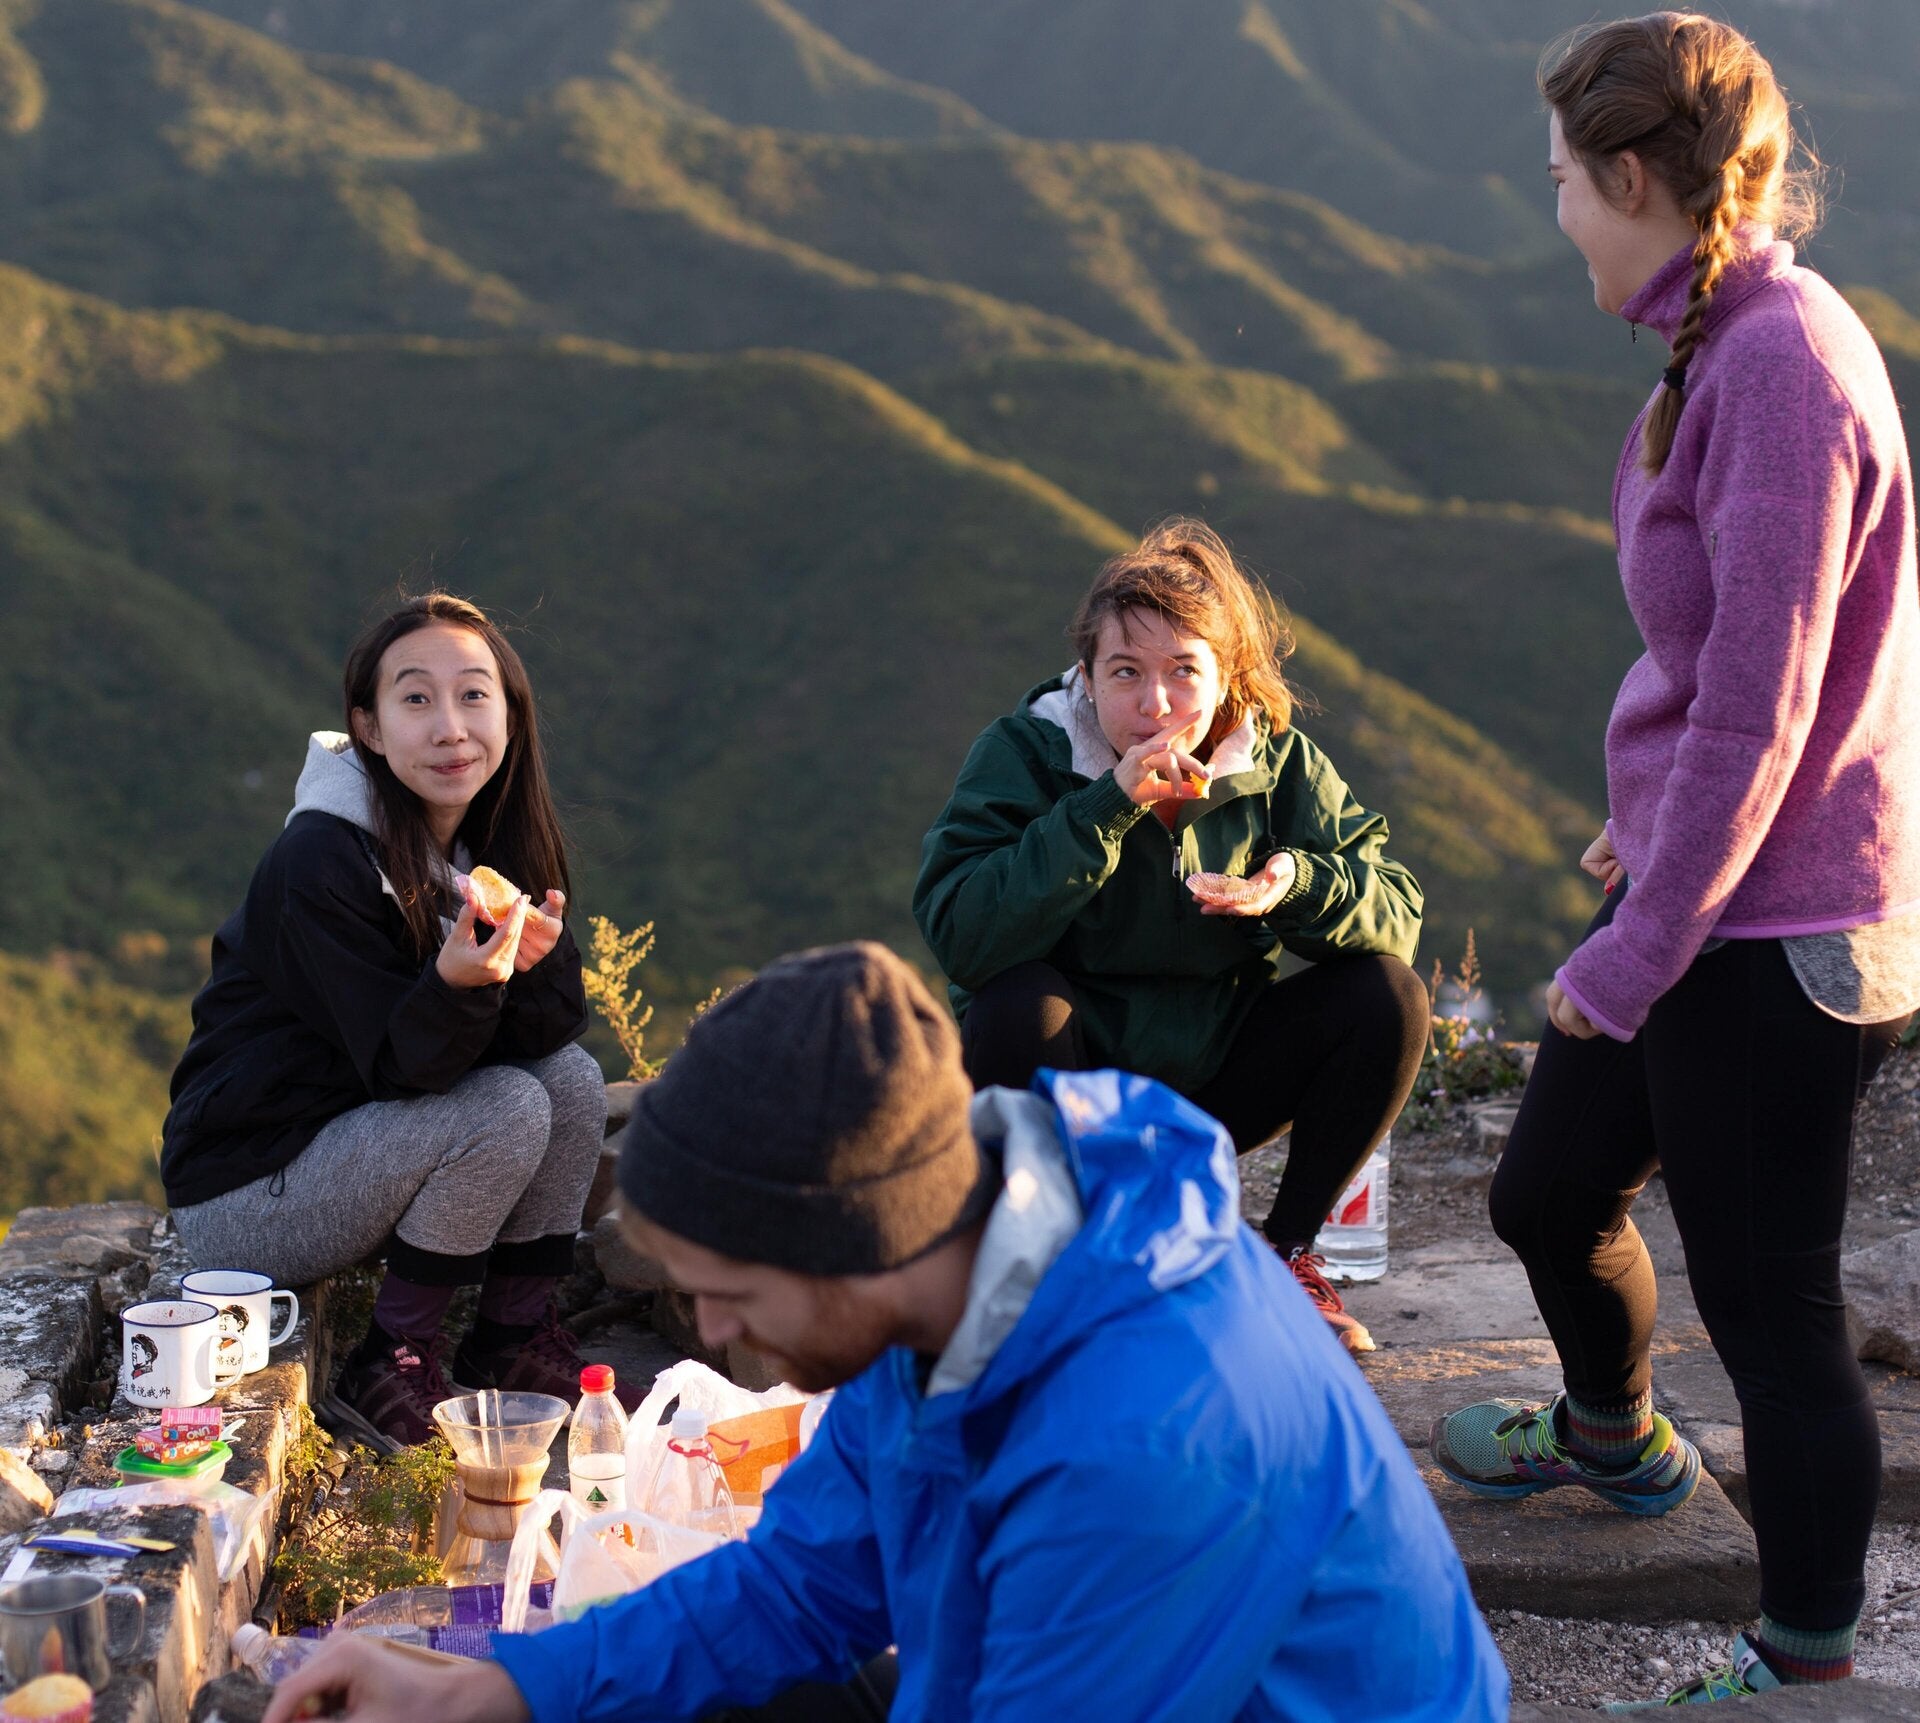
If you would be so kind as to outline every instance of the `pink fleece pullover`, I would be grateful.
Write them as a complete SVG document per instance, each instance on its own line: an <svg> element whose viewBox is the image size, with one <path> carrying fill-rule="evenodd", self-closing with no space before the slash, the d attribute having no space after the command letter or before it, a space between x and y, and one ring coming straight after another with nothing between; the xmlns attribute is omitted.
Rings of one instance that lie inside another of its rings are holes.
<svg viewBox="0 0 1920 1723"><path fill-rule="evenodd" d="M1849 928L1920 908L1920 594L1911 467L1895 397L1876 344L1843 298L1765 229L1745 229L1743 255L1721 280L1687 378L1686 403L1666 468L1650 479L1639 466L1640 425L1629 436L1615 483L1614 515L1625 594L1648 651L1625 676L1606 733L1611 837L1632 884L1614 919L1577 950L1556 976L1567 996L1608 1036L1629 1040L1711 937L1764 938ZM1672 342L1685 312L1692 258L1679 252L1621 311Z"/></svg>

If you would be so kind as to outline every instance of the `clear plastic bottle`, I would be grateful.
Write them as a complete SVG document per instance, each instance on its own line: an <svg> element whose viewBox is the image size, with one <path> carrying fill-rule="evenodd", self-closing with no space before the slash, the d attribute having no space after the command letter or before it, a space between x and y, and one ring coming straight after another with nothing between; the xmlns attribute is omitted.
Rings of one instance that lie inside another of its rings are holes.
<svg viewBox="0 0 1920 1723"><path fill-rule="evenodd" d="M587 1514L596 1514L627 1507L626 1458L627 1415L614 1394L615 1373L609 1365L595 1364L584 1367L580 1377L582 1396L571 1418L568 1437L568 1462L571 1495Z"/></svg>
<svg viewBox="0 0 1920 1723"><path fill-rule="evenodd" d="M1391 1157L1390 1136L1384 1136L1363 1167L1340 1196L1314 1242L1314 1250L1325 1258L1329 1277L1356 1282L1377 1280L1386 1274L1388 1259L1389 1182Z"/></svg>
<svg viewBox="0 0 1920 1723"><path fill-rule="evenodd" d="M235 1627L231 1637L231 1649L237 1661L269 1685L278 1685L321 1649L323 1641L316 1638L278 1637L250 1621Z"/></svg>
<svg viewBox="0 0 1920 1723"><path fill-rule="evenodd" d="M701 1412L682 1408L674 1414L668 1441L648 1483L644 1511L660 1519L727 1540L737 1535L737 1522L730 1488L708 1440L708 1418Z"/></svg>

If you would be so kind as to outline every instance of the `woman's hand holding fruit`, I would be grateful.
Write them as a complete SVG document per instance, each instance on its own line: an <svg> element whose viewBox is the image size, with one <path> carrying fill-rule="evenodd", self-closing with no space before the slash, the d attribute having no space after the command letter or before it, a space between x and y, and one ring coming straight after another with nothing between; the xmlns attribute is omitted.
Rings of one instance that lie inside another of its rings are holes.
<svg viewBox="0 0 1920 1723"><path fill-rule="evenodd" d="M1142 807L1165 801L1205 798L1211 775L1207 766L1175 745L1183 739L1191 741L1190 733L1198 724L1197 716L1190 714L1173 720L1165 729L1130 748L1113 768L1116 781L1131 801Z"/></svg>
<svg viewBox="0 0 1920 1723"><path fill-rule="evenodd" d="M561 935L566 902L564 894L549 889L540 908L529 908L514 962L515 972L524 972L542 960L553 950Z"/></svg>
<svg viewBox="0 0 1920 1723"><path fill-rule="evenodd" d="M531 909L530 899L520 894L503 923L498 925L484 944L475 937L479 910L478 898L469 885L460 914L435 960L440 977L451 987L466 989L506 983L515 971L521 943Z"/></svg>
<svg viewBox="0 0 1920 1723"><path fill-rule="evenodd" d="M565 894L549 888L541 907L535 908L518 887L495 870L484 865L475 868L471 875L455 875L464 898L474 911L496 929L504 929L518 906L524 906L522 926L512 960L513 972L523 973L548 956L560 940L566 905ZM442 975L453 980L443 965Z"/></svg>

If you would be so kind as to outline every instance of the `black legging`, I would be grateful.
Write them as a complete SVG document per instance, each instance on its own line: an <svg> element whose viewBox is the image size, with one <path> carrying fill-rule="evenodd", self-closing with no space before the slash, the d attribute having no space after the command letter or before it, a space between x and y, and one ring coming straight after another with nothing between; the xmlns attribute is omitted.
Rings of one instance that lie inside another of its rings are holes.
<svg viewBox="0 0 1920 1723"><path fill-rule="evenodd" d="M1227 1127L1242 1154L1291 1125L1288 1161L1264 1233L1283 1251L1311 1242L1336 1199L1386 1132L1411 1091L1428 1037L1431 1007L1426 988L1410 967L1391 955L1363 955L1331 959L1267 986L1232 1043L1220 1073L1188 1097ZM967 1070L976 1087L995 1085L1026 1088L1038 1068L1083 1069L1089 1064L1072 985L1060 971L1043 962L1029 962L997 975L972 997L962 1027Z"/></svg>
<svg viewBox="0 0 1920 1723"><path fill-rule="evenodd" d="M1879 1490L1878 1422L1847 1335L1838 1259L1847 1199L1853 1107L1907 1021L1863 1027L1837 1022L1807 1001L1777 940L1738 940L1698 957L1630 1044L1546 1032L1489 1199L1493 1226L1523 1261L1574 1398L1599 1408L1624 1406L1649 1388L1655 1273L1627 1210L1654 1170L1662 1169L1700 1313L1741 1404L1763 1607L1778 1622L1808 1631L1835 1629L1856 1619L1864 1599L1864 1557ZM1618 907L1615 898L1593 923L1601 927Z"/></svg>

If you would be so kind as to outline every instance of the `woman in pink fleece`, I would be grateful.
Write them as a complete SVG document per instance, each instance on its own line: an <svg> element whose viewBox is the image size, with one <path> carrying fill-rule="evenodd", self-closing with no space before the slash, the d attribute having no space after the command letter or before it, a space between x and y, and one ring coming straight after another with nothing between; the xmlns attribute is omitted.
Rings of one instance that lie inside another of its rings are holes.
<svg viewBox="0 0 1920 1723"><path fill-rule="evenodd" d="M1624 588L1648 649L1623 682L1606 735L1611 819L1581 864L1605 883L1608 901L1549 989L1550 1026L1491 1195L1494 1227L1522 1258L1562 1363L1565 1391L1545 1407L1487 1401L1438 1420L1431 1435L1435 1461L1465 1488L1501 1498L1577 1483L1628 1512L1659 1515L1685 1502L1699 1479L1699 1455L1651 1405L1654 1269L1627 1212L1650 1175L1663 1169L1698 1308L1739 1395L1761 1577L1762 1621L1735 1641L1733 1661L1673 1697L1690 1704L1849 1673L1880 1467L1878 1423L1846 1334L1839 1270L1853 1106L1920 1001L1920 597L1911 470L1896 402L1875 343L1842 298L1774 236L1812 214L1785 99L1764 58L1724 23L1670 11L1577 32L1542 67L1561 227L1588 261L1599 307L1656 332L1672 349L1660 386L1626 442L1613 500Z"/></svg>

